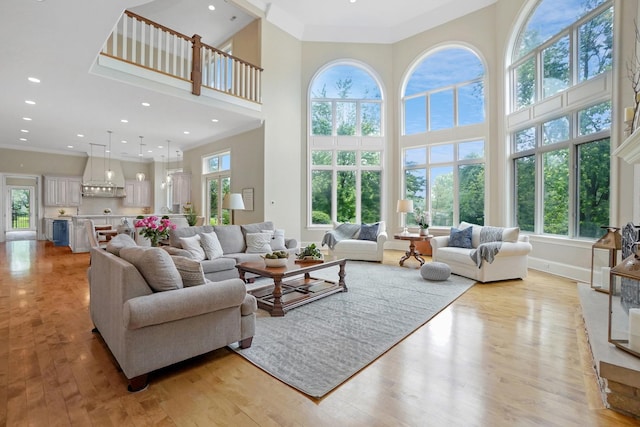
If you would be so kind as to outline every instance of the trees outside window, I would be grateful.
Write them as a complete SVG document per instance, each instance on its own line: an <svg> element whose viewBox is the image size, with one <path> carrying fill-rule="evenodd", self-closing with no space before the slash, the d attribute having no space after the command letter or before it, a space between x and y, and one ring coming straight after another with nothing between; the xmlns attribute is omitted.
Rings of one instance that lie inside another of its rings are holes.
<svg viewBox="0 0 640 427"><path fill-rule="evenodd" d="M529 119L510 128L510 135L514 201L513 213L516 224L525 231L571 237L594 238L601 236L600 226L609 224L611 92L600 90L588 91L589 95L574 106L569 94L577 84L586 85L599 76L610 72L612 64L613 26L613 2L605 0L540 0L520 30L510 67L512 112L529 109ZM560 96L564 100L553 109L548 108L538 117L535 107L551 96ZM558 10L564 10L562 14L554 13Z"/></svg>
<svg viewBox="0 0 640 427"><path fill-rule="evenodd" d="M208 218L208 223L212 225L221 225L230 224L230 210L222 208L222 201L225 195L230 192L231 180L231 157L230 152L223 152L214 155L203 157L202 161L203 171L203 177L206 183L205 190L206 211Z"/></svg>
<svg viewBox="0 0 640 427"><path fill-rule="evenodd" d="M359 222L370 223L382 220L383 164L384 146L382 116L384 106L379 85L370 72L361 64L341 63L330 66L318 73L312 82L309 96L310 116L309 153L309 195L310 201L308 222L310 226L324 226L335 222Z"/></svg>

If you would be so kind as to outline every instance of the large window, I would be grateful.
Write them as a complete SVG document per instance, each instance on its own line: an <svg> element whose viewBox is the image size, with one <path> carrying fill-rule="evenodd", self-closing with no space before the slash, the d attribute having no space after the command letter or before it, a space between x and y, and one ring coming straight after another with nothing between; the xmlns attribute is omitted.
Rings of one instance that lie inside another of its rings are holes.
<svg viewBox="0 0 640 427"><path fill-rule="evenodd" d="M353 64L335 64L318 73L312 82L310 92L309 178L310 188L309 225L327 225L333 221L373 223L382 219L383 160L384 144L382 120L383 104L380 87L371 73L362 66Z"/></svg>
<svg viewBox="0 0 640 427"><path fill-rule="evenodd" d="M600 226L609 224L611 94L606 85L595 82L596 78L607 79L611 73L613 34L613 8L611 0L540 0L519 32L510 68L512 113L508 120L514 189L514 221L524 231L571 237L595 238L602 234ZM560 102L546 101L553 96L560 98ZM558 15L558 9L566 12ZM527 116L519 113L527 110Z"/></svg>
<svg viewBox="0 0 640 427"><path fill-rule="evenodd" d="M485 213L485 140L486 128L484 91L485 81L484 65L476 54L466 47L448 47L428 54L416 64L407 78L402 99L404 122L404 132L401 140L406 141L403 153L404 197L412 199L415 207L431 212L431 226L452 226L462 221L484 224ZM463 127L465 135L472 135L471 139L452 141L452 136ZM420 134L427 134L428 145L416 145L414 141L420 141ZM406 220L409 225L415 225L413 214L408 214Z"/></svg>
<svg viewBox="0 0 640 427"><path fill-rule="evenodd" d="M202 158L202 170L204 183L206 208L208 223L212 225L221 225L230 224L230 210L222 208L222 201L225 195L230 192L231 180L231 156L229 152L224 152Z"/></svg>

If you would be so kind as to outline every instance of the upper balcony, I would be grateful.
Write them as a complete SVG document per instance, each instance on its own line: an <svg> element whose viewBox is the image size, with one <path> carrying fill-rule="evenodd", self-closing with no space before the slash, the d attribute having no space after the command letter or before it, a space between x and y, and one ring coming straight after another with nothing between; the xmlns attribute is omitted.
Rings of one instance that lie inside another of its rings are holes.
<svg viewBox="0 0 640 427"><path fill-rule="evenodd" d="M203 43L199 35L187 36L129 11L125 11L104 45L92 70L95 73L170 94L221 107L250 117L261 118L261 86L262 68L236 57L229 53Z"/></svg>

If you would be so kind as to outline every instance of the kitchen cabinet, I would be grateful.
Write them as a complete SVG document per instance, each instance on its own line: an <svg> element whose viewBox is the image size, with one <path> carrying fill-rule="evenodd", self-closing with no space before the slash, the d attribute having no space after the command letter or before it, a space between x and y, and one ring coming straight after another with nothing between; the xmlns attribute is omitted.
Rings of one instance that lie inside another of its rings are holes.
<svg viewBox="0 0 640 427"><path fill-rule="evenodd" d="M130 207L151 207L151 188L150 181L127 180L125 183L125 188L126 196L123 202L123 206Z"/></svg>
<svg viewBox="0 0 640 427"><path fill-rule="evenodd" d="M178 172L180 173L172 173L172 202L174 206L176 205L180 206L180 211L182 211L182 208L186 203L191 202L191 173Z"/></svg>
<svg viewBox="0 0 640 427"><path fill-rule="evenodd" d="M54 206L67 207L80 206L81 202L81 197L82 177L76 177L44 176L44 206Z"/></svg>

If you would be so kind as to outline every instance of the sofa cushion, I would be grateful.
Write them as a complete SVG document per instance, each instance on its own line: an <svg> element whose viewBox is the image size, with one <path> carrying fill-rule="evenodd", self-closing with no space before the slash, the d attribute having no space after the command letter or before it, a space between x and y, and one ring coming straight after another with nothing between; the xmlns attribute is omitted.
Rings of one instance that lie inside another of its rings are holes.
<svg viewBox="0 0 640 427"><path fill-rule="evenodd" d="M361 224L360 231L358 238L360 240L376 241L377 239L379 224L375 223L376 224Z"/></svg>
<svg viewBox="0 0 640 427"><path fill-rule="evenodd" d="M128 247L120 249L120 257L126 261L134 265L142 275L152 289L157 292L183 288L182 279L171 257L167 252L160 248L154 247Z"/></svg>
<svg viewBox="0 0 640 427"><path fill-rule="evenodd" d="M119 257L120 250L125 247L130 247L137 246L136 242L129 235L125 234L118 234L111 239L107 245L106 248L107 251Z"/></svg>
<svg viewBox="0 0 640 427"><path fill-rule="evenodd" d="M210 260L218 258L223 255L223 250L217 235L213 232L209 233L203 233L199 234L200 238L200 243L205 252L206 258Z"/></svg>
<svg viewBox="0 0 640 427"><path fill-rule="evenodd" d="M216 273L221 271L230 270L235 270L236 262L234 258L221 257L211 260L205 260L200 262L201 265L205 274Z"/></svg>
<svg viewBox="0 0 640 427"><path fill-rule="evenodd" d="M169 242L171 246L181 248L179 237L190 237L200 233L206 233L213 232L213 227L210 225L205 225L203 226L198 226L182 227L170 230L169 231Z"/></svg>
<svg viewBox="0 0 640 427"><path fill-rule="evenodd" d="M267 233L248 233L245 235L246 239L246 244L247 246L246 253L270 253L272 252L270 244L271 240L271 234Z"/></svg>
<svg viewBox="0 0 640 427"><path fill-rule="evenodd" d="M472 235L473 227L469 227L462 229L458 229L452 227L450 231L449 246L453 247L468 248L472 248Z"/></svg>
<svg viewBox="0 0 640 427"><path fill-rule="evenodd" d="M182 279L183 285L185 287L195 286L204 284L206 281L201 263L190 258L179 256L172 256L172 259Z"/></svg>
<svg viewBox="0 0 640 427"><path fill-rule="evenodd" d="M484 227L480 225L469 223L463 221L459 225L459 229L464 229L469 227L473 227L472 236L472 247L477 248L481 243L485 243L489 241L488 239L482 242L480 236ZM502 231L501 241L506 242L517 242L519 238L519 234L520 230L519 227L490 227L496 229L501 229ZM493 241L498 241L496 240L490 240Z"/></svg>
<svg viewBox="0 0 640 427"><path fill-rule="evenodd" d="M186 250L190 253L192 258L197 261L203 261L206 257L205 253L200 243L200 236L196 234L196 235L188 237L181 237L180 239L181 247Z"/></svg>
<svg viewBox="0 0 640 427"><path fill-rule="evenodd" d="M238 225L223 225L221 226L214 226L213 230L216 234L223 250L224 254L243 252L246 250L244 235L240 226Z"/></svg>
<svg viewBox="0 0 640 427"><path fill-rule="evenodd" d="M246 224L241 226L242 232L245 236L249 233L258 233L264 230L274 230L273 222L269 221L263 222L250 224Z"/></svg>

